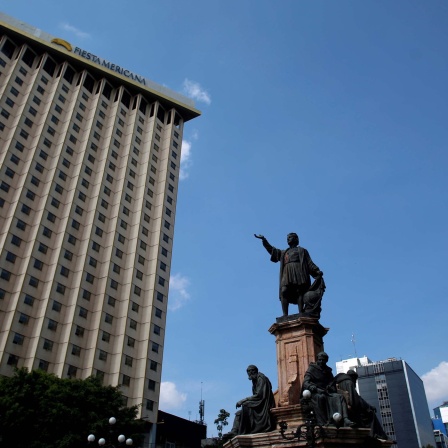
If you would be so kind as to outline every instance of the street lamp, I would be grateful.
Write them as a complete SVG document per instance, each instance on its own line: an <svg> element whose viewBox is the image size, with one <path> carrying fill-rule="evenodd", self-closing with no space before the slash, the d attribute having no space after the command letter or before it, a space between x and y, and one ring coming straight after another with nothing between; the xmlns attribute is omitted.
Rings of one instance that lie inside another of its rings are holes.
<svg viewBox="0 0 448 448"><path fill-rule="evenodd" d="M98 445L103 447L110 448L116 448L112 441L112 437L114 432L113 430L113 426L116 422L116 417L110 417L109 420L110 429L109 432L110 433L108 442L105 438L100 438L98 441ZM125 445L130 446L133 444L133 440L130 438L126 439L125 435L121 434L117 438L119 446ZM90 434L87 438L89 444L93 443L96 438L94 434Z"/></svg>
<svg viewBox="0 0 448 448"><path fill-rule="evenodd" d="M291 432L289 435L285 434L288 427L287 423L285 421L279 422L280 432L283 438L287 440L292 440L295 438L299 440L301 439L306 441L306 446L310 448L315 448L316 441L320 438L333 438L325 431L324 427L318 424L313 410L311 404L312 393L308 390L304 390L302 396L301 402L302 408L305 414L305 423L298 427L295 433ZM343 416L337 412L333 414L333 419L336 424L337 429L338 428Z"/></svg>

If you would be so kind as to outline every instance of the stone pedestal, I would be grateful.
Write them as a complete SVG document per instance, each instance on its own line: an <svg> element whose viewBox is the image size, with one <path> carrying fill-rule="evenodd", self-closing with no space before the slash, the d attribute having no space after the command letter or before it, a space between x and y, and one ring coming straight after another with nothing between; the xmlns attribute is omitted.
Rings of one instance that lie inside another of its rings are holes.
<svg viewBox="0 0 448 448"><path fill-rule="evenodd" d="M276 323L270 327L269 332L276 337L278 380L277 407L296 405L300 403L302 382L306 371L310 363L316 361L316 355L324 349L323 338L327 333L329 329L322 326L316 318L297 317L300 315L292 315L282 318L278 318Z"/></svg>

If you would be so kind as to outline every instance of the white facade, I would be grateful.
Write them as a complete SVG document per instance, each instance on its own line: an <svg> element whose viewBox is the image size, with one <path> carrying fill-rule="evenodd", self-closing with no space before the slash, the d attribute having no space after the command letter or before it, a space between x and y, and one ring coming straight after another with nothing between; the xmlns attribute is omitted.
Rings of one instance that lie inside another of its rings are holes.
<svg viewBox="0 0 448 448"><path fill-rule="evenodd" d="M356 370L357 367L366 365L373 362L367 357L365 356L358 358L352 358L336 362L336 373L345 373L349 370Z"/></svg>

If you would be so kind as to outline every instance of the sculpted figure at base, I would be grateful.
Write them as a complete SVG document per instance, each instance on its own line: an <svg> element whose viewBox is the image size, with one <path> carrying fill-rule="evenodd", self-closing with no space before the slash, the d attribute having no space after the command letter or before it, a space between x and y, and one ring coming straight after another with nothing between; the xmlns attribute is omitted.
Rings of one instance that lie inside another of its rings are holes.
<svg viewBox="0 0 448 448"><path fill-rule="evenodd" d="M358 393L356 389L356 382L358 378L358 374L353 370L348 370L346 374L344 373L337 374L333 381L338 392L343 395L347 403L348 413L350 419L359 427L370 428L370 436L383 440L387 440L388 438L383 429L376 415L376 408L367 403Z"/></svg>
<svg viewBox="0 0 448 448"><path fill-rule="evenodd" d="M266 238L262 235L253 235L257 238L261 239L264 247L271 256L271 262L280 262L280 279L279 296L282 306L283 316L288 315L289 303L297 304L299 309L299 313L307 316L320 318L322 297L325 290L325 284L323 280L323 273L313 262L308 252L305 248L299 246L299 239L297 233L290 233L287 237L287 241L289 248L285 250L278 249L270 245ZM310 276L317 280L311 286Z"/></svg>
<svg viewBox="0 0 448 448"><path fill-rule="evenodd" d="M352 427L356 425L349 419L347 405L343 396L337 393L336 387L333 382L334 378L332 370L327 364L329 357L325 352L320 352L317 356L317 362L310 364L305 374L302 388L302 392L308 389L311 393L311 404L318 424L323 426L334 424L333 415L338 412L342 417L342 427Z"/></svg>
<svg viewBox="0 0 448 448"><path fill-rule="evenodd" d="M275 419L270 410L275 407L275 403L271 384L269 380L263 373L259 372L257 366L251 365L247 368L248 379L252 381L252 395L237 402L235 407L242 409L236 412L234 423L231 431L222 437L227 440L237 435L248 434L254 434L272 431L276 429L276 424Z"/></svg>

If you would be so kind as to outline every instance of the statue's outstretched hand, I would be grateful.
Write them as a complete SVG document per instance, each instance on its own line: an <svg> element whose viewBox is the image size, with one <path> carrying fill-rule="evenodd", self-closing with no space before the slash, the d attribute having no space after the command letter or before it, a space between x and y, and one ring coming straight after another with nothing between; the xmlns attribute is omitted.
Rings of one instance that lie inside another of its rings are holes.
<svg viewBox="0 0 448 448"><path fill-rule="evenodd" d="M254 234L254 235L256 238L264 240L266 238L262 235L260 235Z"/></svg>

